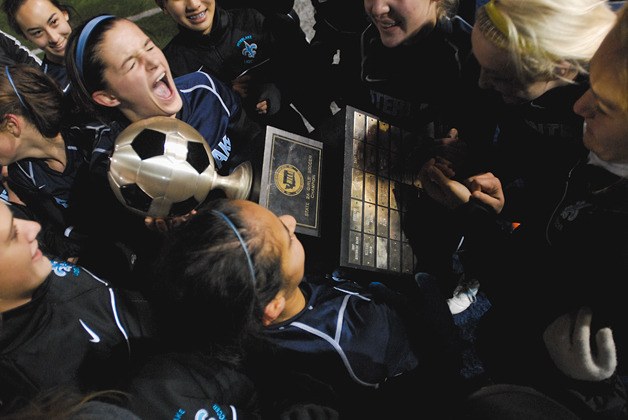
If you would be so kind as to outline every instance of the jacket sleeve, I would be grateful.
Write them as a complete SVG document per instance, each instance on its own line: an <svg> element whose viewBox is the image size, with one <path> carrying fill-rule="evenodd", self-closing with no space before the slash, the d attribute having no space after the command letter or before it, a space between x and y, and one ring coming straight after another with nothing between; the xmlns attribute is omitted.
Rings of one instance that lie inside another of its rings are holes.
<svg viewBox="0 0 628 420"><path fill-rule="evenodd" d="M5 66L20 63L28 64L39 67L41 64L41 60L34 55L15 38L7 33L0 31L0 66Z"/></svg>
<svg viewBox="0 0 628 420"><path fill-rule="evenodd" d="M599 382L575 380L561 375L562 379L562 383L554 389L560 390L560 394L552 395L567 405L582 419L597 419L604 420L625 419L628 415L626 390L619 376L615 374L608 379Z"/></svg>

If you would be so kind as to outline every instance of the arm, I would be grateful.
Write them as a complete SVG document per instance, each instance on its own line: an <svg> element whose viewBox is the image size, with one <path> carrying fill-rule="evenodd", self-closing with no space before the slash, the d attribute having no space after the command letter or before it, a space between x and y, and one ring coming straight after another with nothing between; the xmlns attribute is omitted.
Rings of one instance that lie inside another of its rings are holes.
<svg viewBox="0 0 628 420"><path fill-rule="evenodd" d="M14 37L0 30L0 65L5 66L20 63L30 64L39 67L41 64L41 60L25 47Z"/></svg>

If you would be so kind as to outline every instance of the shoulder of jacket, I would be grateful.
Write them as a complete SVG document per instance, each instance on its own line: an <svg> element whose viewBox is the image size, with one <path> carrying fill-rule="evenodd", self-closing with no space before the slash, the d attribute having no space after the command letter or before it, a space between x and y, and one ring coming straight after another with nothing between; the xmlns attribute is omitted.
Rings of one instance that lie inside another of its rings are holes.
<svg viewBox="0 0 628 420"><path fill-rule="evenodd" d="M71 300L87 294L92 294L96 295L101 294L110 297L110 288L107 282L94 275L83 267L57 260L51 260L52 266L49 294L53 300L62 301Z"/></svg>

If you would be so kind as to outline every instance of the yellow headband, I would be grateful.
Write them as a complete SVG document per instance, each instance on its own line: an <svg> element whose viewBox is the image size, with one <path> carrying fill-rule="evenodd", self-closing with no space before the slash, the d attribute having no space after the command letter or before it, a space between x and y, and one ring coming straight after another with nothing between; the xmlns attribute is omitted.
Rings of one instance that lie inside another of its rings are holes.
<svg viewBox="0 0 628 420"><path fill-rule="evenodd" d="M508 39L508 27L507 22L503 15L497 8L495 4L494 0L490 0L489 2L485 4L485 11L487 15L495 27L497 29Z"/></svg>
<svg viewBox="0 0 628 420"><path fill-rule="evenodd" d="M484 5L485 12L495 29L504 36L506 40L510 40L507 21L503 13L495 6L495 0L491 0ZM544 51L533 45L523 36L518 36L518 45L521 50L522 51L529 54L538 54L550 57L551 55Z"/></svg>

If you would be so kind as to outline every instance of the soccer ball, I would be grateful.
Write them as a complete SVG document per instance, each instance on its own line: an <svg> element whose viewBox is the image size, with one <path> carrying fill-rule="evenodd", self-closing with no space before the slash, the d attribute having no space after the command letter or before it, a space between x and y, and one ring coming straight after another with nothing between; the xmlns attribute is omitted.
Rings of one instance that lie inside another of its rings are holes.
<svg viewBox="0 0 628 420"><path fill-rule="evenodd" d="M165 218L185 215L194 209L204 201L212 189L216 187L223 188L229 198L246 198L250 192L252 173L250 162L245 162L227 177L222 177L217 174L213 157L209 146L200 133L191 126L180 120L163 116L159 116L138 121L130 125L118 135L110 161L108 176L109 183L116 197L126 208L139 215L157 218ZM230 178L237 175L242 177L242 172L246 172L243 179L238 181L237 188L224 188L223 178Z"/></svg>

